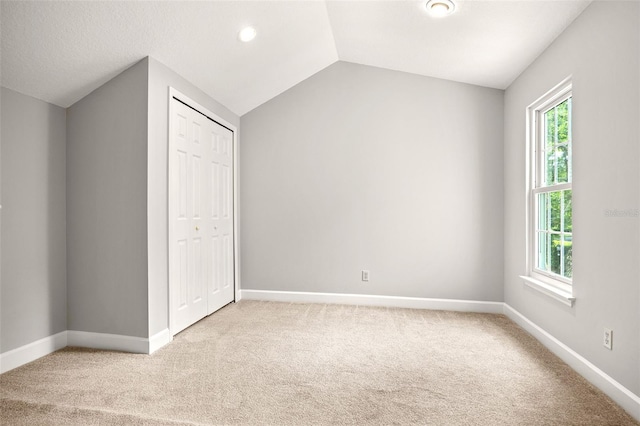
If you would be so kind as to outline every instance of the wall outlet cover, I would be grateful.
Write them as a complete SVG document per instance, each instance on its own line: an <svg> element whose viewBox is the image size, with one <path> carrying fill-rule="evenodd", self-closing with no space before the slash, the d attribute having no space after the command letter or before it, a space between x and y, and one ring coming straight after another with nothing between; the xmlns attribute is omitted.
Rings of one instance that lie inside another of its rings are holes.
<svg viewBox="0 0 640 426"><path fill-rule="evenodd" d="M612 343L613 333L612 329L604 328L603 340L603 344L607 349L612 350Z"/></svg>

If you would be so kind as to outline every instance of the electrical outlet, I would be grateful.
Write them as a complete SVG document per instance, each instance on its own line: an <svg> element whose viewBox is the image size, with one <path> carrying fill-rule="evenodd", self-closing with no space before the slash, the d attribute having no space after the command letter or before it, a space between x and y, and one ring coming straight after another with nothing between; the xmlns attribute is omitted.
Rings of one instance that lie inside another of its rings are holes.
<svg viewBox="0 0 640 426"><path fill-rule="evenodd" d="M362 270L362 281L367 282L369 281L369 270Z"/></svg>
<svg viewBox="0 0 640 426"><path fill-rule="evenodd" d="M613 331L610 329L604 328L603 340L603 344L607 349L612 350L612 345Z"/></svg>

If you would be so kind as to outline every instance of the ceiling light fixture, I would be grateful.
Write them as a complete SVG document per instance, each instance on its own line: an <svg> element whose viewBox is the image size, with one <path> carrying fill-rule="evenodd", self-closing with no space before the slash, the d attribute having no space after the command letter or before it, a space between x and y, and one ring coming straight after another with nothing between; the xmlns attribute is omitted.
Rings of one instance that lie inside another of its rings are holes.
<svg viewBox="0 0 640 426"><path fill-rule="evenodd" d="M436 17L441 17L446 16L454 12L455 8L455 4L450 0L429 0L426 4L426 8L430 14Z"/></svg>
<svg viewBox="0 0 640 426"><path fill-rule="evenodd" d="M240 31L238 35L239 39L243 42L248 42L252 40L256 37L257 32L255 28L249 26L244 28Z"/></svg>

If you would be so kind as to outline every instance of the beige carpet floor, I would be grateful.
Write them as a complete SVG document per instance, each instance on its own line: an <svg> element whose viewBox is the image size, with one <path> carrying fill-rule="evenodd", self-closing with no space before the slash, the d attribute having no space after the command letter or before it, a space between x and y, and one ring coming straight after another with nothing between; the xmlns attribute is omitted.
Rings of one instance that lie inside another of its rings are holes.
<svg viewBox="0 0 640 426"><path fill-rule="evenodd" d="M506 317L499 315L350 306L243 301L227 307L177 335L173 342L151 356L73 348L67 348L0 376L1 425L178 425L183 424L356 425L638 425L629 415Z"/></svg>

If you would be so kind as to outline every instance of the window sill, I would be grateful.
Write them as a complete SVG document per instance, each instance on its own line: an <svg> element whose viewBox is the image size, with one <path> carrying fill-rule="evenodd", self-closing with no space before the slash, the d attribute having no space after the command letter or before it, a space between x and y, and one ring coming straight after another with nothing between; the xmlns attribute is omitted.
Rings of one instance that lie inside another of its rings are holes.
<svg viewBox="0 0 640 426"><path fill-rule="evenodd" d="M568 306L572 307L575 301L575 297L570 293L554 286L533 278L529 276L519 276L524 280L524 284L558 301Z"/></svg>

